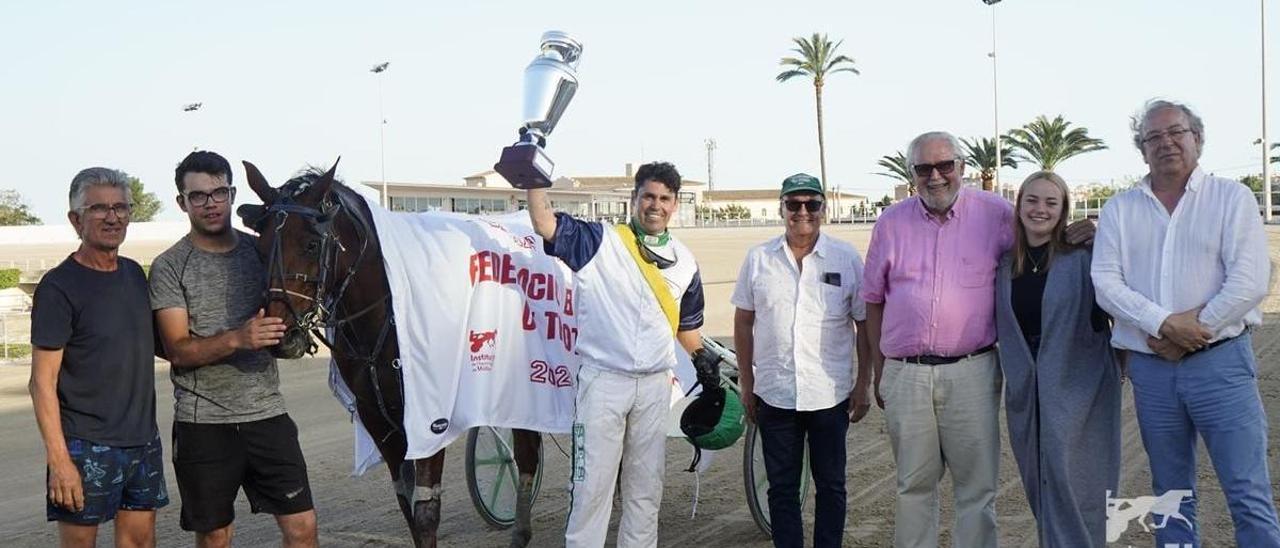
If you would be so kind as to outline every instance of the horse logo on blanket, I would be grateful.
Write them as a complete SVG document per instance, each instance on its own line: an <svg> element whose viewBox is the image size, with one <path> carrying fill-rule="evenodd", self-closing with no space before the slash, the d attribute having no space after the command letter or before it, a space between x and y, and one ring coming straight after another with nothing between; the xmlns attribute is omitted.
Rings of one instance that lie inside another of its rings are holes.
<svg viewBox="0 0 1280 548"><path fill-rule="evenodd" d="M491 371L496 357L495 353L497 329L484 331L469 331L469 337L470 361L474 372Z"/></svg>
<svg viewBox="0 0 1280 548"><path fill-rule="evenodd" d="M477 354L485 346L493 347L496 338L497 330L491 330L489 331L470 331L469 337L470 341L470 351Z"/></svg>

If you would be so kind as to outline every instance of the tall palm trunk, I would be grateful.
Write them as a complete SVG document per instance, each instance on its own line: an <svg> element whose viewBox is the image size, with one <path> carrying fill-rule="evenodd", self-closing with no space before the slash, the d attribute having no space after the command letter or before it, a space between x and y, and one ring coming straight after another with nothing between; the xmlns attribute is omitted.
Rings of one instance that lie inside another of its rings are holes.
<svg viewBox="0 0 1280 548"><path fill-rule="evenodd" d="M828 182L825 161L825 145L823 129L822 85L820 81L815 80L814 84L815 88L817 123L818 136L820 156L820 164L821 182L825 194L825 187Z"/></svg>

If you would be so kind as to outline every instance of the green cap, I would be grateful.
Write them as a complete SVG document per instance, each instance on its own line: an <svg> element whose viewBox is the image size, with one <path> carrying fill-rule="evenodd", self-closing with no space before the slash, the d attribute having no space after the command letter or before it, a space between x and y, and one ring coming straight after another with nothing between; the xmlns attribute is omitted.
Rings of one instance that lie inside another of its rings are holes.
<svg viewBox="0 0 1280 548"><path fill-rule="evenodd" d="M818 178L812 176L804 173L798 173L783 180L780 197L784 197L789 194L800 192L813 192L825 196L822 185Z"/></svg>

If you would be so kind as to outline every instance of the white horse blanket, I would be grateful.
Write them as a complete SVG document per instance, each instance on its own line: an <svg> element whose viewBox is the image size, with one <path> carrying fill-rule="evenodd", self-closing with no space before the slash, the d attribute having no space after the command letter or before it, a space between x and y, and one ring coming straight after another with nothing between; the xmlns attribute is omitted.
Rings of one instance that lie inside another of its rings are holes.
<svg viewBox="0 0 1280 548"><path fill-rule="evenodd" d="M430 457L473 427L486 425L556 433L570 432L574 411L574 387L579 360L574 351L577 332L572 273L562 262L543 253L542 241L533 231L526 212L487 217L443 212L392 213L369 201L391 290L405 391L404 425L408 440L407 459ZM359 475L380 461L373 442L355 420L357 435L354 473ZM678 351L677 379L685 381L673 383L673 403L682 386L692 386L694 375L686 353ZM338 375L330 375L335 393L352 410L350 394Z"/></svg>

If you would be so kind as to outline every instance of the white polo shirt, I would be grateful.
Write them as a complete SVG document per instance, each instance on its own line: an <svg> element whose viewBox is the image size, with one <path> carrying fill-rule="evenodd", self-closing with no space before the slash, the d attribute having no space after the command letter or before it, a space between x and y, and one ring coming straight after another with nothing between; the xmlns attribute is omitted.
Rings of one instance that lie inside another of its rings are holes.
<svg viewBox="0 0 1280 548"><path fill-rule="evenodd" d="M853 386L855 365L853 320L865 320L865 304L858 296L863 277L863 262L855 248L849 243L820 234L813 251L804 258L801 269L786 244L784 235L752 248L743 263L731 301L738 308L754 312L754 393L773 407L808 411L831 408L847 398Z"/></svg>
<svg viewBox="0 0 1280 548"><path fill-rule="evenodd" d="M668 370L676 365L675 342L669 323L657 299L632 256L612 226L583 221L557 212L557 228L552 242L544 245L545 252L562 260L575 274L575 303L578 322L577 351L584 365L627 375L641 376ZM679 330L699 329L703 322L703 293L698 267L690 250L672 236L670 244L674 247L676 264L660 272L679 308Z"/></svg>

